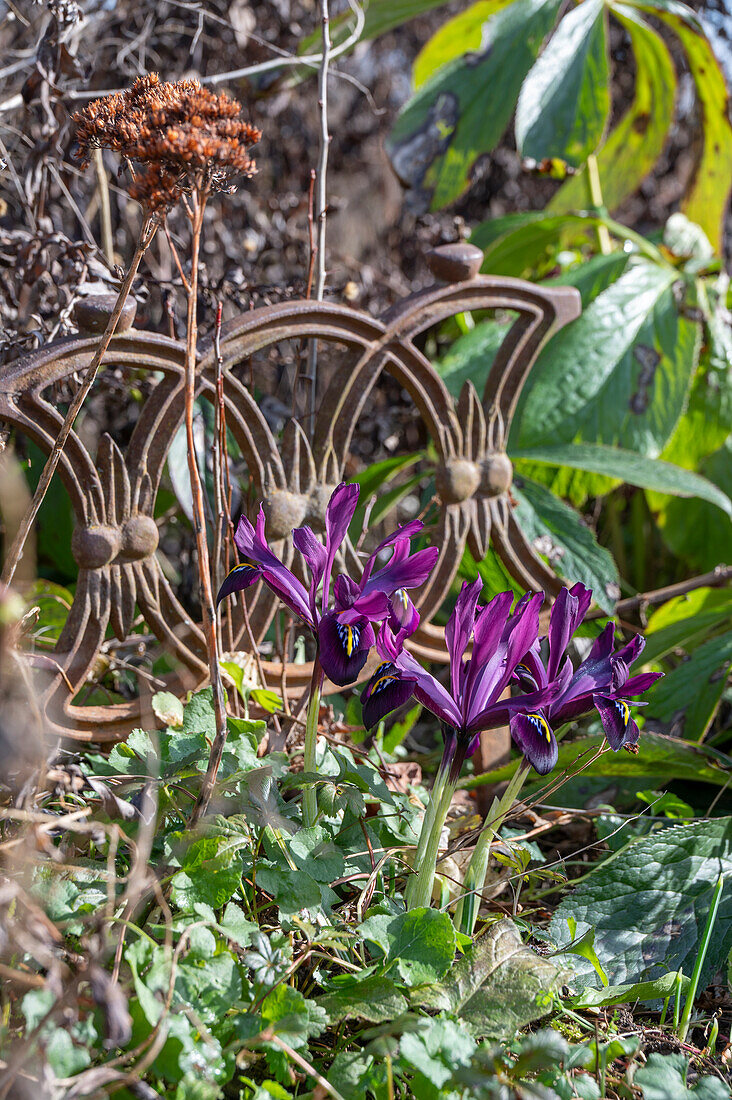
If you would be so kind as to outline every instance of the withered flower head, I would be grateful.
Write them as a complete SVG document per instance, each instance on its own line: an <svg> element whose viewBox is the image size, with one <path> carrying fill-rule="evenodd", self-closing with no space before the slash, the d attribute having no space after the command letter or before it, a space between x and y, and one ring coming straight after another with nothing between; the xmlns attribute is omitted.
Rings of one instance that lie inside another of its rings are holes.
<svg viewBox="0 0 732 1100"><path fill-rule="evenodd" d="M131 195L152 210L160 210L173 204L186 189L204 186L211 190L223 189L232 175L252 176L256 165L248 155L247 149L259 140L261 132L240 117L241 105L224 93L216 94L205 88L195 79L166 83L153 73L137 79L129 90L96 100L74 115L76 125L77 157L84 164L88 163L91 149L101 147L111 149L130 161L147 168L134 182L130 190Z"/></svg>

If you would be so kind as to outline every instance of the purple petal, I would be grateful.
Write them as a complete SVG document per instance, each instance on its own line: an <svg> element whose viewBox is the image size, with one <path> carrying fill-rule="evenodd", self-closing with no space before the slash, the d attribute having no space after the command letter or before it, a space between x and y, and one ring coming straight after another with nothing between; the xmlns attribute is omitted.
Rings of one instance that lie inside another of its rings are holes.
<svg viewBox="0 0 732 1100"><path fill-rule="evenodd" d="M396 557L406 556L404 551L409 552L408 541L423 529L423 523L418 520L413 520L398 528L378 545L367 561L363 572L362 585L366 584L370 577L379 555L390 546L394 546L394 553ZM403 542L405 547L400 548Z"/></svg>
<svg viewBox="0 0 732 1100"><path fill-rule="evenodd" d="M336 610L343 611L352 607L359 593L359 588L358 584L345 574L339 574L334 581L334 602Z"/></svg>
<svg viewBox="0 0 732 1100"><path fill-rule="evenodd" d="M361 618L367 618L373 622L380 622L389 617L391 606L387 594L382 592L374 592L368 595L358 597L352 607L340 612L344 622L353 622Z"/></svg>
<svg viewBox="0 0 732 1100"><path fill-rule="evenodd" d="M405 674L392 661L385 661L377 667L361 696L364 726L370 730L385 716L405 703L413 694L416 681Z"/></svg>
<svg viewBox="0 0 732 1100"><path fill-rule="evenodd" d="M322 543L315 535L309 526L303 526L294 530L292 536L293 544L306 560L311 574L311 595L314 596L322 579L326 563L326 551Z"/></svg>
<svg viewBox="0 0 732 1100"><path fill-rule="evenodd" d="M625 700L613 698L612 696L597 694L594 698L594 703L600 717L607 740L613 750L617 751L627 744L637 744L639 737L639 730L631 715L630 708Z"/></svg>
<svg viewBox="0 0 732 1100"><path fill-rule="evenodd" d="M511 718L510 727L512 738L523 755L540 775L545 775L555 767L558 757L558 748L553 732L544 717L538 713L523 714L519 713Z"/></svg>
<svg viewBox="0 0 732 1100"><path fill-rule="evenodd" d="M425 582L433 570L439 556L439 547L430 547L408 555L401 554L397 556L396 550L389 563L372 576L362 588L363 596L379 591L389 595L400 588L417 588Z"/></svg>
<svg viewBox="0 0 732 1100"><path fill-rule="evenodd" d="M545 598L542 591L533 595L522 607L519 615L514 614L507 625L510 632L507 640L506 657L506 664L496 691L503 691L509 684L516 666L524 657L538 639L539 623L539 614Z"/></svg>
<svg viewBox="0 0 732 1100"><path fill-rule="evenodd" d="M647 690L659 679L664 675L658 671L640 674L630 679L622 686L622 695L632 697L641 694Z"/></svg>
<svg viewBox="0 0 732 1100"><path fill-rule="evenodd" d="M609 622L598 637L594 641L587 661L599 661L609 658L613 650L615 634L615 626L613 622Z"/></svg>
<svg viewBox="0 0 732 1100"><path fill-rule="evenodd" d="M454 609L448 620L445 630L445 640L450 659L451 686L453 697L459 699L463 657L475 623L476 607L483 585L482 579L478 578L472 583L465 582L457 598Z"/></svg>
<svg viewBox="0 0 732 1100"><path fill-rule="evenodd" d="M354 624L344 624L337 613L331 611L322 616L317 628L320 661L325 673L333 683L343 687L356 681L367 660L369 651L375 640L372 626L366 619Z"/></svg>
<svg viewBox="0 0 732 1100"><path fill-rule="evenodd" d="M614 655L615 659L623 661L628 668L636 661L645 647L646 641L642 635L637 634L624 646Z"/></svg>
<svg viewBox="0 0 732 1100"><path fill-rule="evenodd" d="M406 590L402 588L392 593L389 601L390 605L389 624L395 633L402 629L408 637L415 632L420 622L420 616Z"/></svg>
<svg viewBox="0 0 732 1100"><path fill-rule="evenodd" d="M261 579L261 574L258 569L246 563L241 563L233 568L227 575L220 588L216 598L216 606L218 607L222 600L227 596L247 588Z"/></svg>
<svg viewBox="0 0 732 1100"><path fill-rule="evenodd" d="M455 701L439 681L423 668L407 650L402 650L396 658L395 662L400 669L416 681L415 696L422 704L442 721L453 727L458 728L462 727L462 718L458 707Z"/></svg>
<svg viewBox="0 0 732 1100"><path fill-rule="evenodd" d="M359 486L342 482L336 488L332 494L326 509L325 527L326 531L326 560L324 570L323 599L322 608L326 612L329 597L330 577L335 557L345 538L356 508L359 494Z"/></svg>
<svg viewBox="0 0 732 1100"><path fill-rule="evenodd" d="M505 646L500 645L513 598L509 591L495 596L477 615L473 635L473 648L463 688L463 711L469 717L485 706L492 693L492 687L500 675L505 655Z"/></svg>
<svg viewBox="0 0 732 1100"><path fill-rule="evenodd" d="M257 522L256 531L246 517L242 516L235 534L236 545L249 563L261 569L263 579L293 613L314 629L315 623L313 614L310 608L308 592L298 578L272 553L267 544L264 531L265 519L263 508L260 506Z"/></svg>
<svg viewBox="0 0 732 1100"><path fill-rule="evenodd" d="M547 679L553 679L569 642L576 624L579 607L579 600L564 587L560 591L551 610L548 636L549 652L549 658L547 668Z"/></svg>

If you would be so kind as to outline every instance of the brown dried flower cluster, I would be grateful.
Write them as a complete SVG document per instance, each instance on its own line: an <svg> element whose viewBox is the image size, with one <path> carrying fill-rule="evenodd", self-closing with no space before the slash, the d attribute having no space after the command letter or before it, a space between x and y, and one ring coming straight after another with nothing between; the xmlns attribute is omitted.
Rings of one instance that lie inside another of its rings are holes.
<svg viewBox="0 0 732 1100"><path fill-rule="evenodd" d="M240 117L241 105L224 93L216 95L194 79L165 84L154 72L137 79L130 89L96 100L73 116L76 124L77 158L86 164L93 148L106 147L135 163L147 167L135 180L130 190L131 195L152 211L172 205L190 187L205 185L213 189L221 189L232 174L251 176L256 169L247 149L260 139L261 132Z"/></svg>

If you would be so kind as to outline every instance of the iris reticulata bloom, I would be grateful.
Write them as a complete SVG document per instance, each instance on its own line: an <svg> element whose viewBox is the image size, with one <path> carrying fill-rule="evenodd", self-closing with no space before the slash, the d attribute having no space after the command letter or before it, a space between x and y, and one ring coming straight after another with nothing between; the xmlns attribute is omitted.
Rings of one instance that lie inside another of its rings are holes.
<svg viewBox="0 0 732 1100"><path fill-rule="evenodd" d="M643 693L660 677L662 673L644 673L631 678L628 671L645 647L645 639L639 635L614 653L614 625L610 622L594 642L589 655L575 670L565 651L571 637L583 618L591 600L591 592L579 583L570 590L562 589L551 611L549 630L545 645L546 661L542 659L542 648L537 640L516 669L516 678L521 690L539 691L550 683L559 684L559 691L539 714L514 714L511 719L511 732L516 743L527 756L526 747L538 742L537 721L543 722L542 733L587 714L596 708L609 744L613 750L638 744L639 731L627 701ZM552 732L544 750L549 771L558 759L556 742Z"/></svg>
<svg viewBox="0 0 732 1100"><path fill-rule="evenodd" d="M382 541L367 561L360 581L340 573L331 583L336 554L344 541L358 501L359 486L342 482L334 491L326 509L324 544L307 525L293 531L293 543L305 560L310 574L309 589L272 552L266 540L264 511L261 507L254 527L245 516L241 518L235 534L235 542L244 560L228 574L218 594L217 601L262 579L297 618L312 630L318 642L319 658L323 671L334 684L343 685L354 682L363 668L375 639L373 624L389 621L396 630L414 630L420 619L407 591L423 584L434 567L439 553L437 547L411 552L411 540L423 527L420 521L411 521ZM379 554L391 549L390 561L376 569Z"/></svg>

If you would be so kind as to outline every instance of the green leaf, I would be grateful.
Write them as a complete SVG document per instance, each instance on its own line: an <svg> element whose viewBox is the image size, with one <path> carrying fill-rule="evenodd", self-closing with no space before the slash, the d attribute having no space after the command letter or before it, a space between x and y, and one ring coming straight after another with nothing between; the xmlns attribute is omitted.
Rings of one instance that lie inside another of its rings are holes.
<svg viewBox="0 0 732 1100"><path fill-rule="evenodd" d="M459 13L441 25L418 54L413 66L412 77L415 88L419 88L424 83L445 64L467 53L480 50L483 40L484 26L493 15L513 0L479 0L466 10Z"/></svg>
<svg viewBox="0 0 732 1100"><path fill-rule="evenodd" d="M242 866L238 850L242 843L241 839L214 836L197 839L187 848L181 870L172 878L172 898L175 904L185 912L191 912L196 902L208 905L215 909L221 908L235 894L241 880Z"/></svg>
<svg viewBox="0 0 732 1100"><path fill-rule="evenodd" d="M306 829L300 829L289 841L289 851L300 868L307 870L316 881L328 883L344 874L344 856L340 849L334 844L326 830L319 825Z"/></svg>
<svg viewBox="0 0 732 1100"><path fill-rule="evenodd" d="M704 737L712 721L725 689L732 667L732 630L718 637L714 638L699 646L688 660L684 661L652 686L644 697L648 704L647 715L661 721L673 724L674 732L681 732L686 739L697 741Z"/></svg>
<svg viewBox="0 0 732 1100"><path fill-rule="evenodd" d="M485 245L485 227L492 223L481 223L471 234L470 241L486 251L481 269L483 273L527 278L547 275L557 265L557 252L571 244L584 244L599 223L597 219L584 215L550 215L543 213L538 217L517 225Z"/></svg>
<svg viewBox="0 0 732 1100"><path fill-rule="evenodd" d="M732 501L712 482L692 472L664 461L647 458L637 453L600 444L576 443L567 445L518 448L509 452L512 458L520 458L543 464L569 467L616 478L626 483L668 494L684 497L696 497L709 502L732 516Z"/></svg>
<svg viewBox="0 0 732 1100"><path fill-rule="evenodd" d="M593 590L593 596L598 606L609 613L613 610L619 590L619 576L611 554L598 544L592 531L582 523L580 516L570 507L541 485L524 477L515 479L513 491L517 501L515 516L526 538L539 551L547 556L558 573L572 584L580 581Z"/></svg>
<svg viewBox="0 0 732 1100"><path fill-rule="evenodd" d="M446 978L440 983L415 989L412 993L413 1002L424 1007L448 1011L466 1022L477 1037L510 1038L522 1027L548 1014L551 1008L553 991L561 984L561 970L552 960L538 955L523 944L517 928L509 919L503 919L491 926L453 966Z"/></svg>
<svg viewBox="0 0 732 1100"><path fill-rule="evenodd" d="M289 917L303 909L318 909L321 903L321 891L315 879L305 871L263 866L259 865L257 869L257 885L273 897L279 908L282 917Z"/></svg>
<svg viewBox="0 0 732 1100"><path fill-rule="evenodd" d="M395 916L379 915L369 918L360 925L359 932L363 939L376 944L384 952L387 964L395 963L397 972L406 985L411 986L439 980L446 972L454 958L456 943L454 926L447 913L427 908L417 908L408 913Z"/></svg>
<svg viewBox="0 0 732 1100"><path fill-rule="evenodd" d="M671 1053L663 1055L653 1051L648 1056L646 1064L636 1069L633 1079L633 1085L641 1089L644 1100L728 1100L729 1090L723 1081L716 1077L706 1076L699 1078L691 1088L687 1088L686 1082L689 1071L689 1060L683 1053Z"/></svg>
<svg viewBox="0 0 732 1100"><path fill-rule="evenodd" d="M399 1049L401 1058L417 1071L418 1076L412 1083L414 1096L427 1096L426 1088L439 1088L454 1080L456 1071L469 1065L476 1048L476 1042L468 1032L453 1020L436 1018L420 1021L420 1031L408 1031L401 1037Z"/></svg>
<svg viewBox="0 0 732 1100"><path fill-rule="evenodd" d="M597 164L605 207L612 211L634 192L652 168L662 151L674 114L676 79L670 54L662 39L633 9L622 4L613 4L610 10L630 36L635 63L634 98L629 108L597 153ZM574 177L569 178L548 203L547 210L555 214L592 207L586 168L582 168Z"/></svg>
<svg viewBox="0 0 732 1100"><path fill-rule="evenodd" d="M386 146L397 175L412 187L421 190L432 209L438 209L459 197L469 184L469 173L476 159L496 146L508 124L522 83L555 19L558 6L557 0L517 0L496 13L485 27L479 51L451 61L417 91L398 118ZM486 110L486 89L498 89L501 94L494 96Z"/></svg>
<svg viewBox="0 0 732 1100"><path fill-rule="evenodd" d="M555 156L578 168L602 141L610 106L606 29L606 12L604 0L585 0L564 17L554 35L526 78L519 97L516 114L516 141L519 152L538 161Z"/></svg>
<svg viewBox="0 0 732 1100"><path fill-rule="evenodd" d="M541 352L523 395L510 437L513 447L531 447L578 441L612 444L653 457L658 456L673 432L686 402L697 359L700 327L677 312L672 287L676 272L639 258L609 288L601 293L578 319L559 332Z"/></svg>
<svg viewBox="0 0 732 1100"><path fill-rule="evenodd" d="M360 980L349 975L341 979L336 979L336 988L318 998L317 1003L327 1013L330 1023L334 1024L348 1018L361 1018L373 1023L378 1023L390 1020L406 1011L407 1007L406 999L397 989L393 981L386 977L368 977Z"/></svg>
<svg viewBox="0 0 732 1100"><path fill-rule="evenodd" d="M665 541L672 551L703 571L714 569L719 564L729 560L729 548L732 544L732 521L709 504L701 500L686 502L671 500L657 517ZM701 466L701 471L711 483L716 483L721 493L732 494L732 441L705 460Z"/></svg>
<svg viewBox="0 0 732 1100"><path fill-rule="evenodd" d="M664 999L674 991L677 979L676 972L670 972L655 980L621 985L606 986L599 990L587 988L571 1000L574 1008L598 1007L608 1007L612 1005L654 1001ZM690 983L689 977L682 977L682 993L686 992Z"/></svg>
<svg viewBox="0 0 732 1100"><path fill-rule="evenodd" d="M582 263L575 265L560 275L546 280L545 285L549 287L570 285L579 290L583 309L584 311L598 295L618 279L628 265L631 254L622 248L605 255L597 255Z"/></svg>
<svg viewBox="0 0 732 1100"><path fill-rule="evenodd" d="M617 752L607 751L590 765L586 763L601 747L604 737L600 735L586 737L570 742L560 742L556 774L568 769L574 770L584 762L583 776L623 776L638 779L642 777L659 777L666 781L680 779L723 786L728 783L732 772L732 758L704 744L692 744L673 737L644 731L639 744L639 756L634 756L622 751ZM520 762L518 758L501 768L462 780L460 786L469 789L487 783L491 784L503 782L512 777Z"/></svg>
<svg viewBox="0 0 732 1100"><path fill-rule="evenodd" d="M184 709L181 700L169 692L158 692L152 696L152 708L156 717L168 727L181 727L184 719Z"/></svg>
<svg viewBox="0 0 732 1100"><path fill-rule="evenodd" d="M697 15L685 5L674 0L634 0L633 6L652 14L672 30L682 44L688 66L695 83L695 89L702 116L703 152L695 174L693 184L682 205L687 216L702 228L718 253L722 250L723 224L732 177L732 128L728 116L728 91L722 70Z"/></svg>
<svg viewBox="0 0 732 1100"><path fill-rule="evenodd" d="M720 873L728 875L732 872L732 818L721 818L687 825L673 826L634 840L582 878L570 896L561 902L552 919L551 932L560 946L569 940L567 918L575 917L579 932L593 926L595 930L595 947L612 984L622 984L651 980L682 967L689 974L693 968L700 938L708 915L712 894ZM715 970L725 961L732 946L732 891L728 887L723 894L714 931L702 971L700 988L705 988ZM587 978L594 979L590 964L580 960L577 965L586 967Z"/></svg>
<svg viewBox="0 0 732 1100"><path fill-rule="evenodd" d="M496 355L508 333L511 322L483 321L476 325L472 330L456 339L447 354L434 363L435 370L442 378L453 397L458 399L465 381L472 381L479 393L482 391Z"/></svg>
<svg viewBox="0 0 732 1100"><path fill-rule="evenodd" d="M383 746L384 752L389 754L393 753L411 731L421 715L422 709L422 705L418 703L405 714L404 718L393 723L387 734L385 734L383 741Z"/></svg>
<svg viewBox="0 0 732 1100"><path fill-rule="evenodd" d="M670 600L651 615L645 630L646 644L643 654L643 663L650 663L680 647L690 651L716 630L727 625L732 617L732 590L708 588L704 587Z"/></svg>

